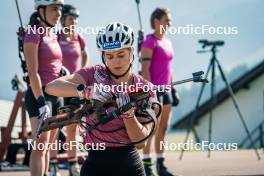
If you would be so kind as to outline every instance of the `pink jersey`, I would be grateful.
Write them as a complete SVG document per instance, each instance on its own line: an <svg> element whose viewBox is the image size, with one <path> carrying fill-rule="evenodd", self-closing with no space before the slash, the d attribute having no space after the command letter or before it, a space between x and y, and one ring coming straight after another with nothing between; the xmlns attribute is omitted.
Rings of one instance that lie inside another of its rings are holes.
<svg viewBox="0 0 264 176"><path fill-rule="evenodd" d="M104 66L99 65L95 65L97 66L88 67L84 68L77 72L79 74L83 77L86 82L86 85L92 85L95 83L101 83L105 85L115 85L115 84L111 78L107 73L107 71ZM94 130L93 129L92 134L88 133L86 135L85 139L85 143L94 144L105 143L92 136L94 135L102 139L110 141L115 141L130 142L129 136L128 135L126 129L123 129L116 132L110 133L101 133L100 131ZM102 130L107 131L113 130L125 126L122 118L117 118L105 124L98 127L98 129ZM151 84L145 80L141 77L133 74L133 82L134 86L137 83L142 83L142 85L149 84ZM116 147L123 146L125 145L118 144L106 143L106 147ZM87 123L92 124L96 123L95 122L94 120L87 118ZM152 97L155 97L154 93Z"/></svg>
<svg viewBox="0 0 264 176"><path fill-rule="evenodd" d="M64 33L60 33L59 35L58 33L58 39L63 55L63 65L69 70L71 74L75 72L81 68L81 50L82 52L85 48L85 41L83 37L78 34L76 34L74 35L72 40L68 41Z"/></svg>
<svg viewBox="0 0 264 176"><path fill-rule="evenodd" d="M49 36L45 31L44 34L38 32L42 31L41 30L37 30L36 29L37 33L32 32L34 31L26 32L24 40L24 43L33 43L37 45L38 45L38 72L41 79L42 85L43 86L47 85L50 82L56 79L60 76L60 74L62 63L62 54L61 49L57 40L57 36L54 32ZM39 26L37 27L41 27L43 26Z"/></svg>
<svg viewBox="0 0 264 176"><path fill-rule="evenodd" d="M142 48L148 48L153 50L153 55L151 59L151 63L149 73L150 71L151 82L155 85L167 84L172 82L172 73L173 75L172 68L172 61L174 53L173 50L170 40L165 37L161 39L156 38L153 34L148 34L142 45Z"/></svg>

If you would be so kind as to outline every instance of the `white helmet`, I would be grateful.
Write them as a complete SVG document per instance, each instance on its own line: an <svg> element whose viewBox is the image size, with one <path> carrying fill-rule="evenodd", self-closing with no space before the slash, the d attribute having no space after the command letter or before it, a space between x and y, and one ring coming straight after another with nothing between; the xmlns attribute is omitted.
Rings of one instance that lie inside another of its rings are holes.
<svg viewBox="0 0 264 176"><path fill-rule="evenodd" d="M58 4L63 5L64 4L64 0L35 0L35 9L37 10L39 6L46 6L54 4Z"/></svg>
<svg viewBox="0 0 264 176"><path fill-rule="evenodd" d="M113 51L125 48L128 48L132 46L134 42L134 36L132 28L127 25L121 23L115 22L108 24L107 26L100 30L96 38L97 47L99 51Z"/></svg>

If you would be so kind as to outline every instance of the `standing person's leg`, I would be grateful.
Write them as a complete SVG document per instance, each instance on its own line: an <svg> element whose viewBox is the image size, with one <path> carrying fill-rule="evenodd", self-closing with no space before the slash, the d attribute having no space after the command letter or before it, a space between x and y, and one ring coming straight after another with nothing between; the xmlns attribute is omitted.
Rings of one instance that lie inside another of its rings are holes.
<svg viewBox="0 0 264 176"><path fill-rule="evenodd" d="M45 156L45 163L48 163L46 164L45 165L45 169L44 176L48 176L49 163L50 155L50 150L47 150Z"/></svg>
<svg viewBox="0 0 264 176"><path fill-rule="evenodd" d="M78 162L77 153L77 143L76 139L77 129L78 125L76 124L71 124L73 125L66 126L66 135L67 133L66 143L68 143L70 148L67 151L69 167L69 176L79 176L80 174L80 165L79 167L77 160ZM76 104L73 104L72 101L72 97L67 97L69 98L64 98L64 105L71 105L76 106ZM71 142L74 145L70 146Z"/></svg>
<svg viewBox="0 0 264 176"><path fill-rule="evenodd" d="M37 101L35 98L31 88L29 87L27 91L26 92L25 99L25 103L28 114L29 114L32 131L31 134L33 140L32 143L32 150L30 155L30 159L29 163L30 167L30 174L33 176L40 175L38 176L43 176L45 172L46 162L45 160L46 154L48 150L48 142L50 138L50 132L45 132L41 134L39 139L34 139L36 131L39 125L40 121L39 117L38 119L39 114L39 110L37 105Z"/></svg>
<svg viewBox="0 0 264 176"><path fill-rule="evenodd" d="M161 143L166 141L165 140L166 132L170 122L172 115L172 104L171 106L172 100L171 94L170 92L168 93L163 94L162 99L163 104L162 113L159 122L158 127L156 132L155 141L155 149L157 157L157 163L156 168L157 166L157 172L159 176L173 176L173 174L169 172L165 166L164 165L164 161L165 159L164 154L165 152L163 147L161 147Z"/></svg>
<svg viewBox="0 0 264 176"><path fill-rule="evenodd" d="M53 176L59 176L58 162L57 155L58 151L57 148L54 150L52 149L47 152L46 156L47 164L46 169L46 173L48 173L49 168L50 170L50 175ZM58 134L59 130L57 128L56 130L52 130L51 132L50 139L49 143L51 144L57 142L56 140L58 139Z"/></svg>
<svg viewBox="0 0 264 176"><path fill-rule="evenodd" d="M50 132L44 132L46 133L42 133L39 139L35 140L32 141L33 146L35 142L36 146L35 150L33 147L32 149L30 157L30 172L31 176L35 176L37 175L41 176L44 175L46 164L45 158L47 151L45 147L46 147L50 137ZM31 117L30 120L32 131L32 135L33 137L39 124L39 120L38 117ZM44 148L41 147L45 146L44 147Z"/></svg>
<svg viewBox="0 0 264 176"><path fill-rule="evenodd" d="M146 175L147 176L154 176L154 174L151 167L152 165L151 157L150 154L151 146L153 139L152 141L153 137L153 134L148 140L145 148L143 148L143 163Z"/></svg>
<svg viewBox="0 0 264 176"><path fill-rule="evenodd" d="M152 170L151 165L152 167L152 160L150 154L151 147L152 143L152 139L155 138L155 151L157 151L156 148L157 139L158 127L162 118L162 117L159 117L159 119L157 119L157 129L155 133L147 142L147 146L143 149L143 162L146 173L146 176L155 176L155 175ZM165 93L159 92L157 94L158 101L162 104L164 104L164 100L169 101L169 100L164 98ZM163 107L162 109L161 116L162 116L163 112ZM165 102L168 103L170 102ZM156 137L153 137L154 136Z"/></svg>
<svg viewBox="0 0 264 176"><path fill-rule="evenodd" d="M169 125L171 117L172 117L172 108L171 104L165 104L167 105L163 105L163 110L161 116L159 120L159 122L156 133L155 140L155 151L158 156L160 156L164 154L164 148L159 145L163 142L164 142L167 129Z"/></svg>
<svg viewBox="0 0 264 176"><path fill-rule="evenodd" d="M50 171L50 176L60 176L58 167L58 163L57 156L58 150L56 147L54 151L53 149L48 152L47 151L46 157L47 161L46 172L47 173L49 169ZM45 94L47 98L47 102L52 108L52 116L58 115L57 114L57 109L62 106L63 102L63 99L59 97L52 96L47 94ZM50 138L49 143L52 144L56 142L57 142L59 129L53 129L55 130L51 130ZM58 144L57 146L59 146Z"/></svg>
<svg viewBox="0 0 264 176"><path fill-rule="evenodd" d="M69 175L72 176L76 176L80 175L80 166L78 165L77 150L77 142L76 140L77 126L78 125L74 124L66 127L67 136L66 143L70 143L69 144L70 147L71 143L73 144L69 150L67 150L68 157L69 169Z"/></svg>

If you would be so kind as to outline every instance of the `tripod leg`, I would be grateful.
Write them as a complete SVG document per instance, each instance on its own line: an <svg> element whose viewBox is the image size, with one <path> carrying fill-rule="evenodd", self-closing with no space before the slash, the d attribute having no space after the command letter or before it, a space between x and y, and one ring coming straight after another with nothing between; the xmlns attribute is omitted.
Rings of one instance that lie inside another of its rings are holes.
<svg viewBox="0 0 264 176"><path fill-rule="evenodd" d="M264 114L264 88L263 90L263 95L262 99L263 97L263 103L262 101L263 107L263 116ZM262 152L264 153L264 148L262 148ZM263 140L263 139L262 138L262 140Z"/></svg>
<svg viewBox="0 0 264 176"><path fill-rule="evenodd" d="M194 136L196 142L198 143L202 142L201 141L196 130L194 129L196 128L192 128L192 129Z"/></svg>
<svg viewBox="0 0 264 176"><path fill-rule="evenodd" d="M214 59L212 65L211 80L211 88L210 92L211 96L211 100L213 101L211 104L209 115L209 121L208 136L208 140L209 144L211 143L212 133L212 122L213 110L213 106L215 102L215 66ZM207 157L210 158L210 156L211 152L209 146L208 149L208 153Z"/></svg>
<svg viewBox="0 0 264 176"><path fill-rule="evenodd" d="M230 85L227 80L225 75L218 60L216 58L216 62L222 78L227 87L231 97L233 103L236 110L243 125L249 139L251 144L254 149L255 152L258 159L259 160L261 159L256 147L254 143L251 135L250 134L249 130L242 114L239 107L234 95L233 91Z"/></svg>
<svg viewBox="0 0 264 176"><path fill-rule="evenodd" d="M199 95L196 103L195 110L191 116L188 123L187 132L185 137L184 144L188 142L186 141L188 141L191 130L194 131L193 129L194 117L195 113L199 106L202 95L206 84L204 83L203 83L199 93ZM212 66L212 60L211 60L209 65L207 69L206 76L205 74L205 78L206 80L208 76L211 68ZM182 160L184 152L184 149L181 149L181 151L179 159Z"/></svg>

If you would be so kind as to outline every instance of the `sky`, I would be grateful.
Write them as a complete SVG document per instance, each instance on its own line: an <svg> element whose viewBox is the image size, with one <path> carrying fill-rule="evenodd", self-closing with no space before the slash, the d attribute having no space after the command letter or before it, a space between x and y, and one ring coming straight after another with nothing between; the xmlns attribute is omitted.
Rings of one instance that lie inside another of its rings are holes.
<svg viewBox="0 0 264 176"><path fill-rule="evenodd" d="M240 64L246 63L250 65L254 65L258 61L264 58L264 23L263 14L264 0L224 0L220 1L214 0L205 0L201 1L193 0L141 0L140 5L144 34L152 33L149 20L151 12L158 7L168 7L172 13L172 25L174 28L191 24L195 26L207 25L212 26L236 27L238 32L236 35L227 35L219 34L211 35L207 33L203 35L191 34L187 35L183 34L169 34L168 36L172 41L175 54L173 62L173 71L174 81L189 78L193 72L201 70L206 70L210 57L210 53L202 54L198 54L196 51L201 49L201 45L197 43L199 39L218 40L225 40L225 46L219 47L217 55L223 68L227 71ZM0 42L1 61L0 68L0 99L4 99L13 100L16 92L11 89L11 80L16 73L22 75L17 47L16 31L19 26L18 16L15 5L15 0L3 0L0 9L0 37L2 40ZM79 26L84 27L100 27L114 21L118 21L130 25L134 30L136 34L139 29L139 24L137 10L135 0L66 0L66 2L75 5L80 11ZM90 64L97 64L101 62L99 53L96 49L95 38L95 34L85 35L89 54ZM22 18L24 24L28 23L29 18L34 9L34 0L17 0L19 1ZM137 71L137 60L134 65L134 70Z"/></svg>

